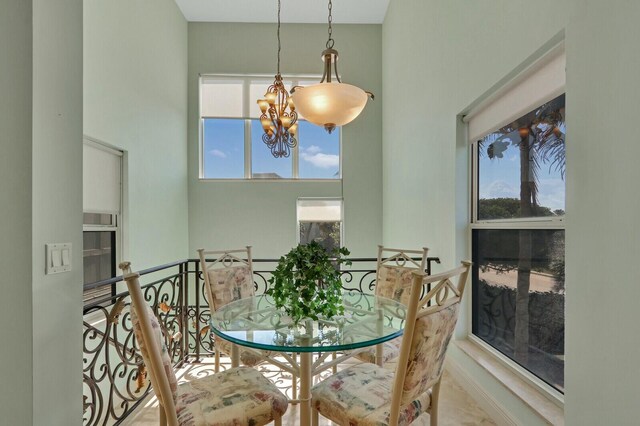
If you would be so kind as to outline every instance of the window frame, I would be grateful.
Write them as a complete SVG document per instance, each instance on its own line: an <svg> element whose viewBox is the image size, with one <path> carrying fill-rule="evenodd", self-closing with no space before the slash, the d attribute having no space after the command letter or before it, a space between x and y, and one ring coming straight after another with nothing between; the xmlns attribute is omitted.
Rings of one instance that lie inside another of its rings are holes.
<svg viewBox="0 0 640 426"><path fill-rule="evenodd" d="M250 103L258 101L250 98L250 86L253 81L273 80L273 75L261 74L242 75L222 74L199 74L198 83L198 154L199 172L198 177L199 181L228 182L244 182L249 181L272 182L338 182L342 180L343 172L343 159L342 126L338 126L339 160L338 178L299 178L299 172L300 156L299 152L300 140L291 151L290 161L292 162L292 170L291 177L281 178L253 178L252 151L252 139L251 128L252 120L259 120L259 118L250 118ZM244 178L217 178L205 177L204 152L204 123L205 119L217 119L244 120ZM242 108L244 117L226 117L202 116L202 86L205 79L227 80L237 82L242 80L243 92ZM283 80L292 82L292 86L298 85L300 81L315 80L320 81L321 75L295 75L283 74ZM298 121L307 121L302 118Z"/></svg>
<svg viewBox="0 0 640 426"><path fill-rule="evenodd" d="M345 214L344 197L297 197L295 206L296 210L296 245L300 244L300 222L310 222L308 221L301 221L299 218L298 209L300 201L312 200L331 201L339 201L340 205L340 242L339 247L345 247L346 245L344 240L345 236Z"/></svg>
<svg viewBox="0 0 640 426"><path fill-rule="evenodd" d="M467 142L470 150L469 179L470 196L469 211L468 243L469 251L473 252L474 242L473 235L475 230L556 230L566 231L565 215L559 216L553 216L522 218L495 219L483 220L478 219L479 166L478 141L477 137L475 141ZM565 394L549 384L529 370L498 350L478 336L473 333L474 304L470 302L466 338L486 351L518 377L538 390L557 405L563 408L565 399ZM532 107L532 109L555 98L566 91L566 85L561 93L554 92L543 98L540 103ZM490 134L503 127L505 123L500 123L485 134ZM469 141L469 126L466 122L464 133L465 140ZM473 290L473 282L469 286Z"/></svg>
<svg viewBox="0 0 640 426"><path fill-rule="evenodd" d="M479 183L479 175L478 142L477 140L470 143L471 155L471 180L470 184L471 190L471 201L470 205L471 209L470 218L471 229L493 229L498 226L501 229L523 229L523 225L527 225L525 229L565 229L565 215L559 216L543 216L524 218L492 219L478 219ZM545 100L541 103L547 102L556 97L555 95ZM491 134L502 127L497 127L487 134Z"/></svg>
<svg viewBox="0 0 640 426"><path fill-rule="evenodd" d="M126 258L125 247L125 221L127 217L125 213L126 201L125 192L127 189L127 153L123 150L97 139L84 135L83 138L83 145L87 145L113 155L119 158L120 172L118 177L119 193L119 207L118 211L105 211L93 209L89 209L85 210L83 205L83 214L96 214L109 215L111 218L111 224L86 224L83 217L83 228L82 226L83 237L85 232L107 232L112 233L114 244L112 248L112 273L114 278L117 274L117 258ZM117 286L113 283L110 287L110 293L112 297L117 293ZM92 283L84 283L83 277L83 303L88 302L84 299L85 295L85 285L91 286ZM84 267L84 258L83 260L83 269Z"/></svg>

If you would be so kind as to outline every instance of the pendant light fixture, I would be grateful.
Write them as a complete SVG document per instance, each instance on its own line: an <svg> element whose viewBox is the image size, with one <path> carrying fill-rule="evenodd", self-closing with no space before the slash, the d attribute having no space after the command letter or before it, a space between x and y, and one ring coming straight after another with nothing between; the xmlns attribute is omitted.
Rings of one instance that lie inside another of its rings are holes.
<svg viewBox="0 0 640 426"><path fill-rule="evenodd" d="M277 72L273 85L269 86L264 98L257 101L261 114L260 118L264 133L262 137L263 142L269 147L273 156L277 158L284 157L289 157L291 148L295 147L297 143L295 136L297 132L297 114L293 103L287 91L284 86L280 72L280 54L281 50L280 31L280 20L281 0L278 1L277 41L278 39Z"/></svg>
<svg viewBox="0 0 640 426"><path fill-rule="evenodd" d="M354 120L363 110L369 97L374 100L374 95L370 92L366 92L358 87L341 82L337 69L338 51L333 49L334 43L332 36L332 0L329 0L328 5L329 14L328 19L328 38L325 49L322 54L322 59L324 63L324 73L320 83L307 87L297 86L291 89L291 95L296 108L306 120L316 125L323 126L330 134L338 126L347 124ZM334 72L336 82L332 81L332 72Z"/></svg>

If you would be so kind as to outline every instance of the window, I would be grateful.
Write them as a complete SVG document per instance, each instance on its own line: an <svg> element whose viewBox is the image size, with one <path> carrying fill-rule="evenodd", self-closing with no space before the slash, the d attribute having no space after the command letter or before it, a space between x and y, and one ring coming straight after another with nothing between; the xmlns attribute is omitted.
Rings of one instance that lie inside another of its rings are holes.
<svg viewBox="0 0 640 426"><path fill-rule="evenodd" d="M116 276L116 234L117 228L116 215L84 213L83 240L83 262L84 284L90 284ZM95 299L105 296L111 295L113 290L112 286L103 286L95 288L87 289L84 292L84 302L88 303Z"/></svg>
<svg viewBox="0 0 640 426"><path fill-rule="evenodd" d="M100 143L85 139L83 146L83 261L84 286L117 276L116 275L116 257L121 239L120 231L121 203L122 152L110 148ZM95 287L89 286L84 292L84 302L89 303L100 298L114 294L115 286L103 286Z"/></svg>
<svg viewBox="0 0 640 426"><path fill-rule="evenodd" d="M343 239L342 199L314 198L301 198L297 200L297 217L299 244L307 244L312 241L316 241L329 251L340 248L343 244Z"/></svg>
<svg viewBox="0 0 640 426"><path fill-rule="evenodd" d="M472 231L472 252L474 264L472 278L472 333L559 392L564 392L564 308L565 294L564 277L565 247L564 224L565 198L565 96L557 92L564 87L564 54L551 56L468 121L473 157L472 188L473 192ZM516 116L506 111L521 111ZM500 124L491 128L491 122Z"/></svg>
<svg viewBox="0 0 640 426"><path fill-rule="evenodd" d="M202 76L200 82L201 153L201 168L200 177L204 179L341 179L340 145L341 133L340 129L330 134L320 127L304 121L304 117L298 116L298 143L288 158L274 158L262 140L263 131L259 120L260 112L256 101L262 97L274 80L264 77L238 77ZM289 89L295 85L306 85L313 84L317 81L303 81L297 78L284 78L284 84Z"/></svg>

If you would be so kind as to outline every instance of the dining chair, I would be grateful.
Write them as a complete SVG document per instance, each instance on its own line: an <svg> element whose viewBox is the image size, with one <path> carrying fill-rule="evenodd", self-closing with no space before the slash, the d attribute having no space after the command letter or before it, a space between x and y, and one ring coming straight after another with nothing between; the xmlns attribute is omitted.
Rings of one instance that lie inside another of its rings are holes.
<svg viewBox="0 0 640 426"><path fill-rule="evenodd" d="M134 332L153 389L159 402L159 422L161 426L249 425L264 425L273 421L276 426L281 425L281 419L288 406L287 397L280 392L277 387L255 369L247 367L232 368L215 374L178 385L159 322L149 305L145 302L139 283L139 274L131 272L129 261L120 264L132 300L131 319Z"/></svg>
<svg viewBox="0 0 640 426"><path fill-rule="evenodd" d="M205 294L212 313L230 302L255 295L255 286L253 280L253 275L251 251L251 245L243 249L206 251L202 249L197 250L199 255L205 286ZM211 335L214 340L215 373L220 371L220 352L231 357L232 349L232 343L217 336ZM264 356L258 351L248 349L240 351L240 363L252 367L264 361ZM216 259L212 261L207 261L207 257ZM234 364L232 359L232 367L238 366Z"/></svg>
<svg viewBox="0 0 640 426"><path fill-rule="evenodd" d="M412 273L416 271L424 272L429 248L424 247L420 250L394 249L378 245L378 250L375 283L375 295L393 299L407 305L410 297L412 278ZM365 362L376 363L381 366L398 356L400 352L401 337L395 339L365 350L354 355L358 359Z"/></svg>
<svg viewBox="0 0 640 426"><path fill-rule="evenodd" d="M381 425L409 425L424 412L430 414L430 426L437 426L439 393L446 351L456 325L460 304L471 265L469 261L463 261L461 267L436 275L428 275L423 272L414 272L400 353L394 373L375 364L367 363L355 365L329 377L312 388L313 425L318 425L318 413L340 425L376 426ZM427 284L433 284L432 289L421 299L422 288ZM457 284L452 283L457 277Z"/></svg>
<svg viewBox="0 0 640 426"><path fill-rule="evenodd" d="M243 249L221 250L213 250L197 249L199 255L205 286L205 294L212 313L223 306L238 299L255 296L255 287L253 279L253 264L251 250L251 246L247 246ZM239 361L244 365L252 367L268 360L269 353L244 347L239 353ZM232 356L232 343L211 333L214 344L215 373L220 370L220 354L222 353L228 356ZM292 399L297 399L297 377L292 374ZM238 366L236 360L232 358L232 367ZM208 262L207 258L214 259Z"/></svg>

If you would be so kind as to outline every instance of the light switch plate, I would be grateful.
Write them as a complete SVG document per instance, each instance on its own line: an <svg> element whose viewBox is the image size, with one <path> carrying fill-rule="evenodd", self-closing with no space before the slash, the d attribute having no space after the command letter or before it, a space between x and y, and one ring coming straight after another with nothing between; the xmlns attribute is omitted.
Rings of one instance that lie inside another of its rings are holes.
<svg viewBox="0 0 640 426"><path fill-rule="evenodd" d="M72 243L51 243L49 244L45 244L45 256L46 264L45 273L48 274L60 273L64 272L71 271L72 267L71 263L72 255Z"/></svg>

